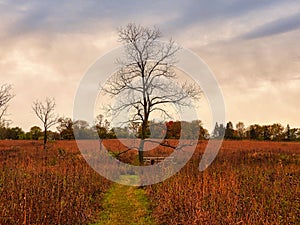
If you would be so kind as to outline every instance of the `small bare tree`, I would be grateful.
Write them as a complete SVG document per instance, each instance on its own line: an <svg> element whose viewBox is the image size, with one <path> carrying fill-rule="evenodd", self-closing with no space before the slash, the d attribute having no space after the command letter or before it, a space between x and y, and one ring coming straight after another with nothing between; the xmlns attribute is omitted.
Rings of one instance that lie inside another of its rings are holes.
<svg viewBox="0 0 300 225"><path fill-rule="evenodd" d="M8 84L4 84L0 86L0 122L3 122L3 118L6 114L7 113L8 105L9 101L14 97L14 94L11 93L12 89L12 86Z"/></svg>
<svg viewBox="0 0 300 225"><path fill-rule="evenodd" d="M193 84L184 81L179 82L174 66L176 62L175 55L180 49L173 41L163 42L158 41L162 35L158 28L148 28L133 24L129 24L119 30L119 38L122 43L126 44L125 59L118 59L118 62L121 66L120 70L113 75L104 88L104 92L112 96L118 96L118 103L109 109L113 114L117 115L124 111L131 114L131 119L127 122L130 124L139 123L141 127L141 141L138 148L140 164L143 164L143 151L151 114L155 112L161 113L161 115L170 118L168 110L170 106L175 105L180 107L191 105L191 99L199 99L201 91ZM161 143L164 147L167 143Z"/></svg>
<svg viewBox="0 0 300 225"><path fill-rule="evenodd" d="M54 113L55 105L55 101L54 99L46 98L45 103L41 102L42 101L37 100L34 102L33 103L32 108L38 118L42 121L44 129L44 140L43 145L44 143L44 149L46 149L47 137L47 132L49 128L57 123L58 123L58 115Z"/></svg>

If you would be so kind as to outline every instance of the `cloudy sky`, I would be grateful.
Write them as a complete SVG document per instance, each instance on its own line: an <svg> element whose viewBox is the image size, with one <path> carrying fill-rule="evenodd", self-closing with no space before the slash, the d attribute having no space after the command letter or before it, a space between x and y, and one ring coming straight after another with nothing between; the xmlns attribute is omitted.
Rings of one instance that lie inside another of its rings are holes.
<svg viewBox="0 0 300 225"><path fill-rule="evenodd" d="M26 131L33 125L41 125L31 110L32 102L37 99L43 99L48 96L55 98L57 105L56 110L61 115L72 117L74 97L81 78L92 63L100 56L119 46L116 29L131 22L147 26L158 26L167 40L170 36L182 46L193 51L206 62L215 75L223 92L226 108L226 118L234 123L242 120L247 126L254 123L265 124L279 122L284 125L289 124L294 127L300 127L300 44L300 2L292 0L224 0L202 1L195 0L181 1L177 0L161 1L127 1L61 0L44 1L36 0L0 0L0 84L8 83L13 85L15 97L10 104L9 117L13 122L11 126L20 126Z"/></svg>

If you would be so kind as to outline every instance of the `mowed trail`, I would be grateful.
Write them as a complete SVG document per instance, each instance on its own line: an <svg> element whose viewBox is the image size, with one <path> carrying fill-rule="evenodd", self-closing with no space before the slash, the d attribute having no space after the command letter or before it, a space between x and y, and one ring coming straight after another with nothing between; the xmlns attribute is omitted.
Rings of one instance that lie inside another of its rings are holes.
<svg viewBox="0 0 300 225"><path fill-rule="evenodd" d="M100 215L98 222L93 225L145 225L154 224L151 218L149 209L150 205L149 201L146 196L143 189L131 186L127 186L115 183L109 191L105 194L103 202L103 210ZM139 178L136 176L123 176L119 179L126 179L130 181L134 181Z"/></svg>

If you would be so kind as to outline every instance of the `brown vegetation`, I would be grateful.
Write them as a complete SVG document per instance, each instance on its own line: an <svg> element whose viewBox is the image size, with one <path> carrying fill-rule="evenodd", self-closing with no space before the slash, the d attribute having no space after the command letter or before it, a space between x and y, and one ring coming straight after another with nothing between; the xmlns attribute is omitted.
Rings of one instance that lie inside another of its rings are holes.
<svg viewBox="0 0 300 225"><path fill-rule="evenodd" d="M220 151L216 159L208 169L203 172L198 171L199 161L207 143L205 140L199 143L195 153L187 165L177 174L164 182L146 187L146 192L151 201L152 215L158 224L299 224L300 220L300 169L299 165L300 143L292 142L224 141ZM111 183L93 171L83 159L74 141L63 141L49 142L47 151L43 150L42 142L34 141L7 141L0 141L0 224L87 224L93 220L101 210L102 194L107 190ZM129 140L104 140L103 144L111 151L117 153L124 149L122 142L129 146ZM145 156L168 156L172 151L160 146L154 150L145 152ZM125 162L138 162L137 152L132 150L118 156ZM172 140L173 144L178 140ZM146 148L151 148L150 144Z"/></svg>
<svg viewBox="0 0 300 225"><path fill-rule="evenodd" d="M110 182L99 175L90 168L82 158L78 150L74 141L68 142L69 141L49 143L47 151L43 150L43 146L42 142L32 141L0 141L0 224L86 224L93 219L100 209L101 205L102 194L109 188Z"/></svg>
<svg viewBox="0 0 300 225"><path fill-rule="evenodd" d="M191 161L177 174L164 182L147 187L148 194L153 204L153 214L158 224L299 224L300 220L300 169L299 165L300 147L300 143L279 143L248 141L225 141L217 158L208 169L203 172L198 171L198 165L201 154L204 151L205 143L200 144Z"/></svg>

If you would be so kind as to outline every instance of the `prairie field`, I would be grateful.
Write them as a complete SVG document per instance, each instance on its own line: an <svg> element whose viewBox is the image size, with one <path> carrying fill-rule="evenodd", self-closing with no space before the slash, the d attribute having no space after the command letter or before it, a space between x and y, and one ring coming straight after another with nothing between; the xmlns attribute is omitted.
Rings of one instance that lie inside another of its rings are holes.
<svg viewBox="0 0 300 225"><path fill-rule="evenodd" d="M299 143L287 143L244 141L224 141L221 149L216 159L203 173L198 170L199 160L202 152L205 147L205 143L199 144L196 152L193 157L189 162L179 173L167 180L161 183L147 187L147 192L153 204L153 215L158 224L300 224L300 178Z"/></svg>
<svg viewBox="0 0 300 225"><path fill-rule="evenodd" d="M224 141L217 157L211 165L203 172L199 172L198 165L207 143L203 141L198 143L196 151L190 161L174 176L160 183L142 187L148 199L153 224L300 224L300 143L296 142L233 141ZM57 141L49 142L47 149L43 149L42 142L36 141L22 141L2 140L0 144L0 224L90 224L96 222L103 209L103 198L114 183L99 175L86 163L78 149L75 141ZM117 140L103 140L106 148L114 152L120 152L124 146ZM120 155L119 159L128 163L136 163L137 154L133 150ZM171 152L162 146L148 152L146 156L167 156Z"/></svg>

